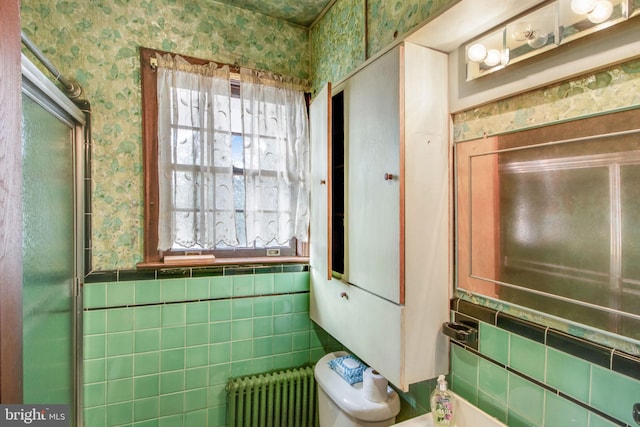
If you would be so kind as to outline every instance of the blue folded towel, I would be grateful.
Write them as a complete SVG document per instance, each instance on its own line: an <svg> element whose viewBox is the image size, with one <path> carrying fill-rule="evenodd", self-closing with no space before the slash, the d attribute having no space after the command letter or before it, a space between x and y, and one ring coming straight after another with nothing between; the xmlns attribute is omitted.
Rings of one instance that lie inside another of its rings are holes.
<svg viewBox="0 0 640 427"><path fill-rule="evenodd" d="M368 367L353 355L347 355L333 359L328 362L330 368L340 375L341 377L351 385L363 381L363 373Z"/></svg>

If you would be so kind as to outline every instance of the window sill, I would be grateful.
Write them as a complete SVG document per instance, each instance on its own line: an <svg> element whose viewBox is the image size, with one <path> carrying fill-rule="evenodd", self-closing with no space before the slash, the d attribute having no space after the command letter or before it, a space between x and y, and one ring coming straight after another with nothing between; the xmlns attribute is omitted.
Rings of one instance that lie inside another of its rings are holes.
<svg viewBox="0 0 640 427"><path fill-rule="evenodd" d="M171 263L159 262L142 262L135 265L139 269L178 268L191 267L216 266L241 265L266 265L270 264L305 263L309 263L309 257L295 256L286 257L282 256L280 257L262 257L240 258L216 258L213 260L196 260L190 259L183 262L173 260Z"/></svg>

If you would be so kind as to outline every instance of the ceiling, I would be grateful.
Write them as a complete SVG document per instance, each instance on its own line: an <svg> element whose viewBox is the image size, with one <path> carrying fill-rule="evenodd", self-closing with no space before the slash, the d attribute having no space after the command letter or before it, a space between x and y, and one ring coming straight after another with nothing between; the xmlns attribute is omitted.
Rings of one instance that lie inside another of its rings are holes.
<svg viewBox="0 0 640 427"><path fill-rule="evenodd" d="M334 0L217 0L228 5L245 9L307 27L311 25L322 12L328 4Z"/></svg>

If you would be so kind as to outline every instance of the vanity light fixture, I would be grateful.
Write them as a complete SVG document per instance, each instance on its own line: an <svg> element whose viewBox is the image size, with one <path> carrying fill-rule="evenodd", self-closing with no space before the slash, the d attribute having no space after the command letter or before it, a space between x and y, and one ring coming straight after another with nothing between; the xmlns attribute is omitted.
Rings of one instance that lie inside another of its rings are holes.
<svg viewBox="0 0 640 427"><path fill-rule="evenodd" d="M528 12L498 26L489 32L469 42L465 47L467 71L467 81L498 71L508 65L528 59L560 45L595 32L640 15L640 0L549 0Z"/></svg>
<svg viewBox="0 0 640 427"><path fill-rule="evenodd" d="M509 50L504 44L504 33L503 28L499 30L487 35L474 43L469 44L466 48L466 54L470 65L474 70L474 72L480 73L503 68L509 61Z"/></svg>
<svg viewBox="0 0 640 427"><path fill-rule="evenodd" d="M587 15L587 19L591 22L597 24L603 23L609 19L613 12L613 4L607 0L571 0L571 10L578 15Z"/></svg>

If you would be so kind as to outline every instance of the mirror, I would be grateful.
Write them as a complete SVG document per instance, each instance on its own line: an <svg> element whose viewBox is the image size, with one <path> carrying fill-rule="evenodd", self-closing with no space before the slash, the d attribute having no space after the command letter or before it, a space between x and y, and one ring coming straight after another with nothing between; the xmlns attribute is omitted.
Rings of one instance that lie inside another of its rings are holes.
<svg viewBox="0 0 640 427"><path fill-rule="evenodd" d="M457 288L538 311L640 341L640 128L640 110L632 110L484 139L460 143L456 145L457 183Z"/></svg>

